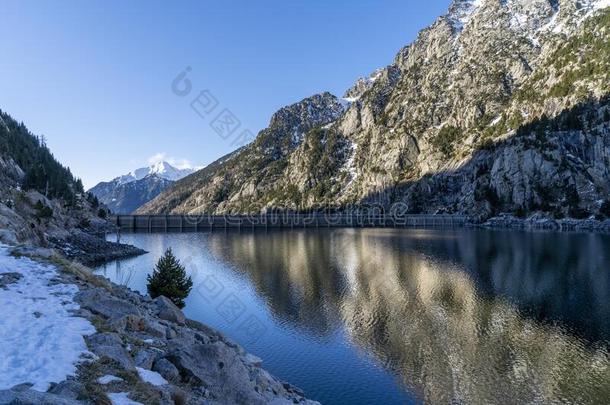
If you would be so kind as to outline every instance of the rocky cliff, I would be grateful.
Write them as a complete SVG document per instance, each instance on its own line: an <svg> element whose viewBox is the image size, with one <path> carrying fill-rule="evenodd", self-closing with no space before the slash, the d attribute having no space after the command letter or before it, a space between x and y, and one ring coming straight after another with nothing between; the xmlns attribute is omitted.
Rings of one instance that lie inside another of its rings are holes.
<svg viewBox="0 0 610 405"><path fill-rule="evenodd" d="M149 213L248 212L273 207L304 209L320 206L368 202L387 204L402 201L411 213L435 212L464 213L483 219L500 212L522 213L540 211L559 217L604 215L609 183L610 79L610 3L606 0L455 0L447 13L421 32L414 42L400 51L392 64L359 81L340 100L326 92L279 111L254 142L180 182L138 211Z"/></svg>

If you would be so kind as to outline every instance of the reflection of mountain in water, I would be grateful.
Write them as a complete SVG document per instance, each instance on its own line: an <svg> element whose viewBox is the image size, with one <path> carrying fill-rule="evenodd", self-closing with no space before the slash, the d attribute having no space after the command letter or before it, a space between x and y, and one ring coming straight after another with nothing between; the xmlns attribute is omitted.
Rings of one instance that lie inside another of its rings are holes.
<svg viewBox="0 0 610 405"><path fill-rule="evenodd" d="M228 235L210 234L209 247L216 256L231 263L250 278L261 296L266 298L269 306L275 317L289 323L296 328L305 328L307 332L320 337L328 334L341 325L337 309L340 305L340 292L344 283L340 269L330 260L333 256L327 237L312 237L302 233L286 234L278 233L232 234Z"/></svg>
<svg viewBox="0 0 610 405"><path fill-rule="evenodd" d="M572 402L583 403L599 402L610 395L610 362L606 341L610 335L610 279L606 268L610 239L600 236L458 231L445 233L418 231L399 233L389 230L337 230L325 232L272 232L267 234L211 235L210 248L216 256L230 262L250 277L261 295L266 298L275 316L320 337L341 325L364 352L373 352L381 363L400 374L404 382L429 403L467 402L472 403Z"/></svg>

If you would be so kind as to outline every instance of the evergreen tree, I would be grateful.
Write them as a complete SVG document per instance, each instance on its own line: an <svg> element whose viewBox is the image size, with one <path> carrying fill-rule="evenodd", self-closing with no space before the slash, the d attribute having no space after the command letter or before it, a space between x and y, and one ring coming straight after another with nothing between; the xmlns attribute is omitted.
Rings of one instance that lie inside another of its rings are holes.
<svg viewBox="0 0 610 405"><path fill-rule="evenodd" d="M157 263L155 269L152 274L147 276L147 288L149 295L153 298L163 295L171 300L174 304L180 308L184 307L184 300L190 292L192 287L192 282L191 277L187 277L184 266L182 266L177 258L173 254L171 248L168 248Z"/></svg>

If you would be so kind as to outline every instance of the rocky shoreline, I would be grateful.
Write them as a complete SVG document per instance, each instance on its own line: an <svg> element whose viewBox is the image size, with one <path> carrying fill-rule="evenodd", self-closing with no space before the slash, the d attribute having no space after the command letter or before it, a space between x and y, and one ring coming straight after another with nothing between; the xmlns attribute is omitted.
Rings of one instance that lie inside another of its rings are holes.
<svg viewBox="0 0 610 405"><path fill-rule="evenodd" d="M85 338L91 355L78 366L78 373L64 381L54 385L45 393L33 390L27 384L0 391L0 403L65 405L76 404L103 404L120 403L121 398L145 404L318 404L305 398L303 392L297 388L272 376L261 367L262 360L246 351L238 344L219 332L194 320L186 319L182 312L164 296L154 300L122 286L117 285L100 276L93 275L88 268L68 261L49 249L39 248L14 248L13 255L24 255L43 262L51 262L60 270L55 282L76 285L79 290L74 299L81 306L73 315L89 320L98 332Z"/></svg>
<svg viewBox="0 0 610 405"><path fill-rule="evenodd" d="M560 232L583 232L610 233L610 219L603 220L599 220L591 218L587 219L575 219L571 218L557 219L538 213L526 218L520 218L509 214L505 214L491 218L482 223L473 226L490 229L505 229L535 231L538 230Z"/></svg>
<svg viewBox="0 0 610 405"><path fill-rule="evenodd" d="M52 247L60 251L66 258L91 266L114 260L132 257L148 253L144 250L131 245L107 241L103 238L83 231L75 231L63 239L53 238L49 238L49 242Z"/></svg>

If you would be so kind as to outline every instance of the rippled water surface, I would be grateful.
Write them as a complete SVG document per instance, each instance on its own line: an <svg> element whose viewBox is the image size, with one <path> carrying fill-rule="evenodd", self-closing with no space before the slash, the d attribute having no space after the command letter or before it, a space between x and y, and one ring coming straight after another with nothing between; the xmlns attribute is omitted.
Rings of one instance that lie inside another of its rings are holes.
<svg viewBox="0 0 610 405"><path fill-rule="evenodd" d="M327 404L477 403L607 403L610 397L610 237L602 235L533 233L459 230L332 229L244 233L122 234L121 241L149 250L150 254L105 265L96 270L113 280L145 293L146 276L166 247L172 247L192 275L195 286L185 309L187 316L220 329L263 359L265 369L305 390L308 396Z"/></svg>

